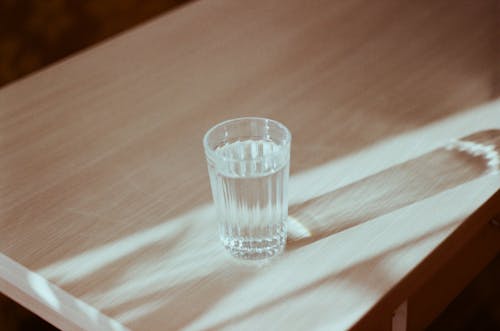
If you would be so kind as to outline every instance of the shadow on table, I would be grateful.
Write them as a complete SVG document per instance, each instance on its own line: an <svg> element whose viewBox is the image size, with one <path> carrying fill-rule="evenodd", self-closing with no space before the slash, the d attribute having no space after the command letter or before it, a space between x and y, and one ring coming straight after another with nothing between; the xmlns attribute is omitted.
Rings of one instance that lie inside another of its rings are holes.
<svg viewBox="0 0 500 331"><path fill-rule="evenodd" d="M158 228L155 233L168 232L171 236L162 236L160 240L152 242L109 263L106 268L108 277L90 294L106 314L130 326L145 327L169 313L170 327L181 328L186 327L203 316L212 307L244 283L253 278L258 271L254 268L232 268L239 274L237 278L226 273L227 260L221 258L217 251L220 247L215 240L203 243L203 239L192 235L202 233L201 222L208 219L209 213L204 207L175 220L165 223L165 227L178 223L181 228ZM349 185L299 205L291 206L290 214L310 231L311 237L290 239L287 248L293 250L312 242L363 223L459 185L490 172L498 171L498 150L500 146L500 130L487 130L471 135L419 157L385 170ZM304 287L254 308L214 327L216 329L235 322L242 317L254 315L277 303L299 296L332 280L340 278L368 289L371 285L356 279L356 271L366 270L367 264L377 266L379 260L394 252L446 231L449 224L414 239L400 244L369 259L360 262L337 273L331 274ZM386 270L374 267L372 278L381 282L388 281ZM149 262L140 269L140 263L132 269L122 270L131 261L140 261L145 256ZM65 285L71 288L83 280L75 280ZM193 263L199 266L195 269L191 268Z"/></svg>
<svg viewBox="0 0 500 331"><path fill-rule="evenodd" d="M367 283L367 279L365 275L366 270L371 270L370 280L384 283L389 280L388 271L383 267L382 261L392 254L405 249L445 232L453 226L453 222L447 224L417 237L409 241L403 242L372 257L359 262L338 272L329 274L307 285L264 303L247 311L214 325L206 330L217 330L222 329L240 321L260 314L277 305L292 301L307 293L327 284L331 282L342 280L352 285L357 288L361 287L365 290L369 291L372 289L371 284Z"/></svg>
<svg viewBox="0 0 500 331"><path fill-rule="evenodd" d="M486 174L498 172L498 151L500 147L500 130L488 130L473 134L416 158L299 205L291 206L291 216L300 222L312 233L310 237L302 238L290 238L287 248L293 250L312 242L363 223L462 184ZM240 277L226 277L223 269L215 267L211 273L177 285L174 290L166 288L142 297L138 297L116 308L125 311L134 307L144 307L158 299L159 306L138 320L130 319L135 323L145 324L162 316L167 308L176 302L176 316L172 325L176 327L186 327L203 316L222 299L246 282L253 278L257 270L240 270ZM372 270L371 279L381 283L390 282L390 274L380 262L392 254L439 235L449 230L456 222L451 222L410 240L396 245L365 260L360 261L338 272L332 273L305 286L271 300L210 327L214 330L228 326L246 318L257 315L276 305L301 296L334 280L343 279L357 287L362 287L364 291L369 291L373 285L364 279L358 279L364 270ZM197 291L191 299L187 298L193 291ZM171 297L167 302L160 298ZM196 301L201 297L207 299Z"/></svg>
<svg viewBox="0 0 500 331"><path fill-rule="evenodd" d="M236 264L230 257L223 254L224 250L215 236L207 236L206 227L214 228L208 224L214 219L212 206L203 206L189 212L182 216L174 218L149 230L137 233L118 242L106 245L46 268L40 272L63 288L70 292L91 286L91 290L85 292L84 299L89 301L100 311L132 329L153 329L156 321L167 316L169 320L169 328L180 329L195 320L221 299L228 295L243 282L258 272L258 268ZM107 327L111 323L100 315L90 316L85 317L90 325L97 329ZM67 299L53 293L55 300L62 306ZM81 265L79 272L68 273L78 265ZM99 271L99 282L92 277ZM230 274L225 269L235 264Z"/></svg>
<svg viewBox="0 0 500 331"><path fill-rule="evenodd" d="M143 256L147 256L148 261L156 261L153 267L143 269L129 270L125 272L130 278L127 282L118 277L107 281L104 288L109 287L111 282L113 290L109 291L103 296L97 290L93 294L97 297L101 296L105 302L103 311L133 329L154 329L157 320L169 316L169 329L182 329L201 316L211 307L257 273L259 268L236 265L228 275L226 268L233 261L227 256L221 256L219 244L215 239L213 245L205 248L215 257L212 262L202 253L186 253L184 258L177 259L176 263L168 264L164 262L175 258L166 258L168 252L171 256L180 255L190 249L184 245L194 246L199 252L203 252L203 247L199 247L187 236L189 231L183 231L170 240L151 244L110 264L107 269L113 270L112 277L129 261L140 261ZM122 301L128 294L131 299Z"/></svg>
<svg viewBox="0 0 500 331"><path fill-rule="evenodd" d="M31 287L28 292L39 300L49 305L61 315L71 320L78 313L79 320L92 329L107 330L120 330L124 329L116 321L133 329L146 330L153 329L158 319L169 317L169 328L181 329L200 317L213 305L230 293L242 283L258 272L258 268L236 264L232 259L221 253L223 249L215 238L200 240L206 233L195 226L205 227L207 218L212 218L212 208L203 207L153 230L159 233L158 237L151 237L152 233L147 231L109 246L104 246L83 256L79 256L39 272L59 285L54 288L42 277L37 274L26 273L24 283ZM104 255L112 254L112 250L122 250L125 245L136 246L129 252L108 258ZM70 271L80 265L94 263L80 273ZM88 306L74 297L92 302L92 306ZM225 270L234 263L231 274ZM96 271L100 271L98 279L88 276L94 276ZM58 286L71 294L59 291ZM102 261L93 261L101 255ZM171 223L178 223L176 228ZM164 236L167 231L171 236ZM90 283L92 288L87 290Z"/></svg>
<svg viewBox="0 0 500 331"><path fill-rule="evenodd" d="M447 146L433 151L380 172L356 182L300 204L291 206L289 214L296 221L307 230L305 235L290 233L287 248L294 249L364 223L379 216L386 214L467 182L488 173L499 172L500 130L495 129L478 132L451 143Z"/></svg>
<svg viewBox="0 0 500 331"><path fill-rule="evenodd" d="M368 258L363 259L337 272L330 273L309 284L252 308L246 311L211 326L208 330L217 330L232 326L243 320L259 315L278 305L288 302L295 302L294 300L306 295L311 292L336 281L343 281L348 283L355 288L366 292L372 290L374 282L379 286L388 282L390 283L391 273L387 268L393 268L382 263L392 255L404 250L409 249L435 237L438 237L447 232L456 225L456 218L438 227L432 229L407 241L400 242ZM467 220L474 220L486 210L488 210L497 205L499 190L498 192L480 206ZM373 324L371 320L365 319L361 319L351 328L358 330L386 330L383 326ZM376 312L382 309L388 310L383 305L395 298L384 297L384 301L380 301L370 310ZM453 248L450 251L450 246L441 244L437 249L441 255L445 250L448 255ZM460 227L470 229L471 222L465 221ZM427 257L423 263L429 264L433 264L432 258ZM366 270L370 270L370 276L366 277ZM375 315L375 321L380 322L379 317ZM396 292L393 287L392 295ZM489 325L490 320L484 322ZM456 231L452 237L457 235ZM395 286L401 286L401 283Z"/></svg>
<svg viewBox="0 0 500 331"><path fill-rule="evenodd" d="M150 229L135 234L55 265L45 268L41 273L64 288L69 289L85 288L86 284L92 283L92 292L86 293L85 298L106 314L131 327L145 328L168 315L171 322L170 327L183 328L200 319L216 304L258 273L257 268L234 267L231 276L225 271L230 260L222 257L220 245L215 238L206 236L207 222L214 218L210 206L203 206ZM301 204L290 207L290 214L310 231L311 237L295 238L291 236L287 248L293 250L312 242L363 223L481 176L487 172L498 171L498 151L500 144L500 130L487 130L465 137L444 148L438 149ZM372 277L379 282L389 281L386 269L377 267L379 260L394 252L449 229L445 225L407 242L401 243L364 261L355 261L354 265L332 274L285 295L240 314L246 316L255 314L283 300L296 297L340 277L368 290L371 284L356 279L356 271L365 270L366 264L375 265ZM99 284L89 276L100 269ZM67 273L79 264L81 273ZM231 324L242 316L237 315L226 322Z"/></svg>

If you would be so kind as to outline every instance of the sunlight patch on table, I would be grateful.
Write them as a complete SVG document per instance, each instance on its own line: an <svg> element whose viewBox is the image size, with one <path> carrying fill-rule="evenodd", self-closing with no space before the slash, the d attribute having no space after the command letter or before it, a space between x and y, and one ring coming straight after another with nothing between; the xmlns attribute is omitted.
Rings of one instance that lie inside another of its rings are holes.
<svg viewBox="0 0 500 331"><path fill-rule="evenodd" d="M201 210L196 210L169 221L164 222L147 230L143 230L123 238L93 249L84 252L71 258L57 262L37 271L50 280L57 280L58 283L63 284L79 280L91 274L121 258L125 257L133 252L157 242L168 240L175 240L177 234L189 223L193 213L199 213ZM209 210L205 208L201 212L202 214Z"/></svg>
<svg viewBox="0 0 500 331"><path fill-rule="evenodd" d="M56 310L60 310L60 305L59 301L50 287L48 281L44 278L34 273L28 274L28 281L30 285L39 298Z"/></svg>
<svg viewBox="0 0 500 331"><path fill-rule="evenodd" d="M311 236L311 233L309 229L302 223L296 218L292 216L288 216L288 236L290 239L297 240L307 238Z"/></svg>
<svg viewBox="0 0 500 331"><path fill-rule="evenodd" d="M299 204L360 180L391 167L407 161L441 147L445 147L455 140L479 131L500 128L500 100L496 100L434 122L415 130L382 140L359 151L293 175L290 180L289 191L289 205ZM499 167L494 155L490 165Z"/></svg>

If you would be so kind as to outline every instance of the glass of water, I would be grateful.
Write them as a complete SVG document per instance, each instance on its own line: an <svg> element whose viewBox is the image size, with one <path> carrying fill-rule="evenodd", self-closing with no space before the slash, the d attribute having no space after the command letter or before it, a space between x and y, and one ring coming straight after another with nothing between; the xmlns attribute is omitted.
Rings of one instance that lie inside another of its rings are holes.
<svg viewBox="0 0 500 331"><path fill-rule="evenodd" d="M264 118L250 117L229 120L216 125L205 134L203 143L207 160L213 198L216 206L220 238L226 249L235 257L252 260L268 258L280 254L285 246L287 235L288 200L287 193L290 157L291 134L284 125L276 121Z"/></svg>

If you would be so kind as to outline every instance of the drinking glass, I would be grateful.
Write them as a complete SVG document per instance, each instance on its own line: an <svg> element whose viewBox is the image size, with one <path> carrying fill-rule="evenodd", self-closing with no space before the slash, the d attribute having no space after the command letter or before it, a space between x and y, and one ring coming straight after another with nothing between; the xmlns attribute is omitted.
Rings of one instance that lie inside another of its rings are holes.
<svg viewBox="0 0 500 331"><path fill-rule="evenodd" d="M270 119L253 117L246 117L229 120L216 125L206 133L203 140L213 198L217 211L219 236L226 249L235 257L253 260L269 258L281 253L285 247L287 235L288 199L287 194L290 158L291 133L283 124Z"/></svg>

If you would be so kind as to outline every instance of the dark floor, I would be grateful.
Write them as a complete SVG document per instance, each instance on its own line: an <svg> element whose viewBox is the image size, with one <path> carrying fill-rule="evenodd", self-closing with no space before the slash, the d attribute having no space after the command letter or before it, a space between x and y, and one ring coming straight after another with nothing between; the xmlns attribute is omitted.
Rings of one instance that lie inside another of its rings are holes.
<svg viewBox="0 0 500 331"><path fill-rule="evenodd" d="M500 331L500 256L497 256L460 294L433 323L426 331Z"/></svg>
<svg viewBox="0 0 500 331"><path fill-rule="evenodd" d="M167 11L188 1L185 0L90 0L86 1L36 0L28 1L0 0L0 86L26 75L55 61L159 14ZM497 257L448 307L444 313L427 329L431 331L450 330L458 330L500 331L500 257ZM57 329L2 295L0 295L0 330L6 331L53 330Z"/></svg>

